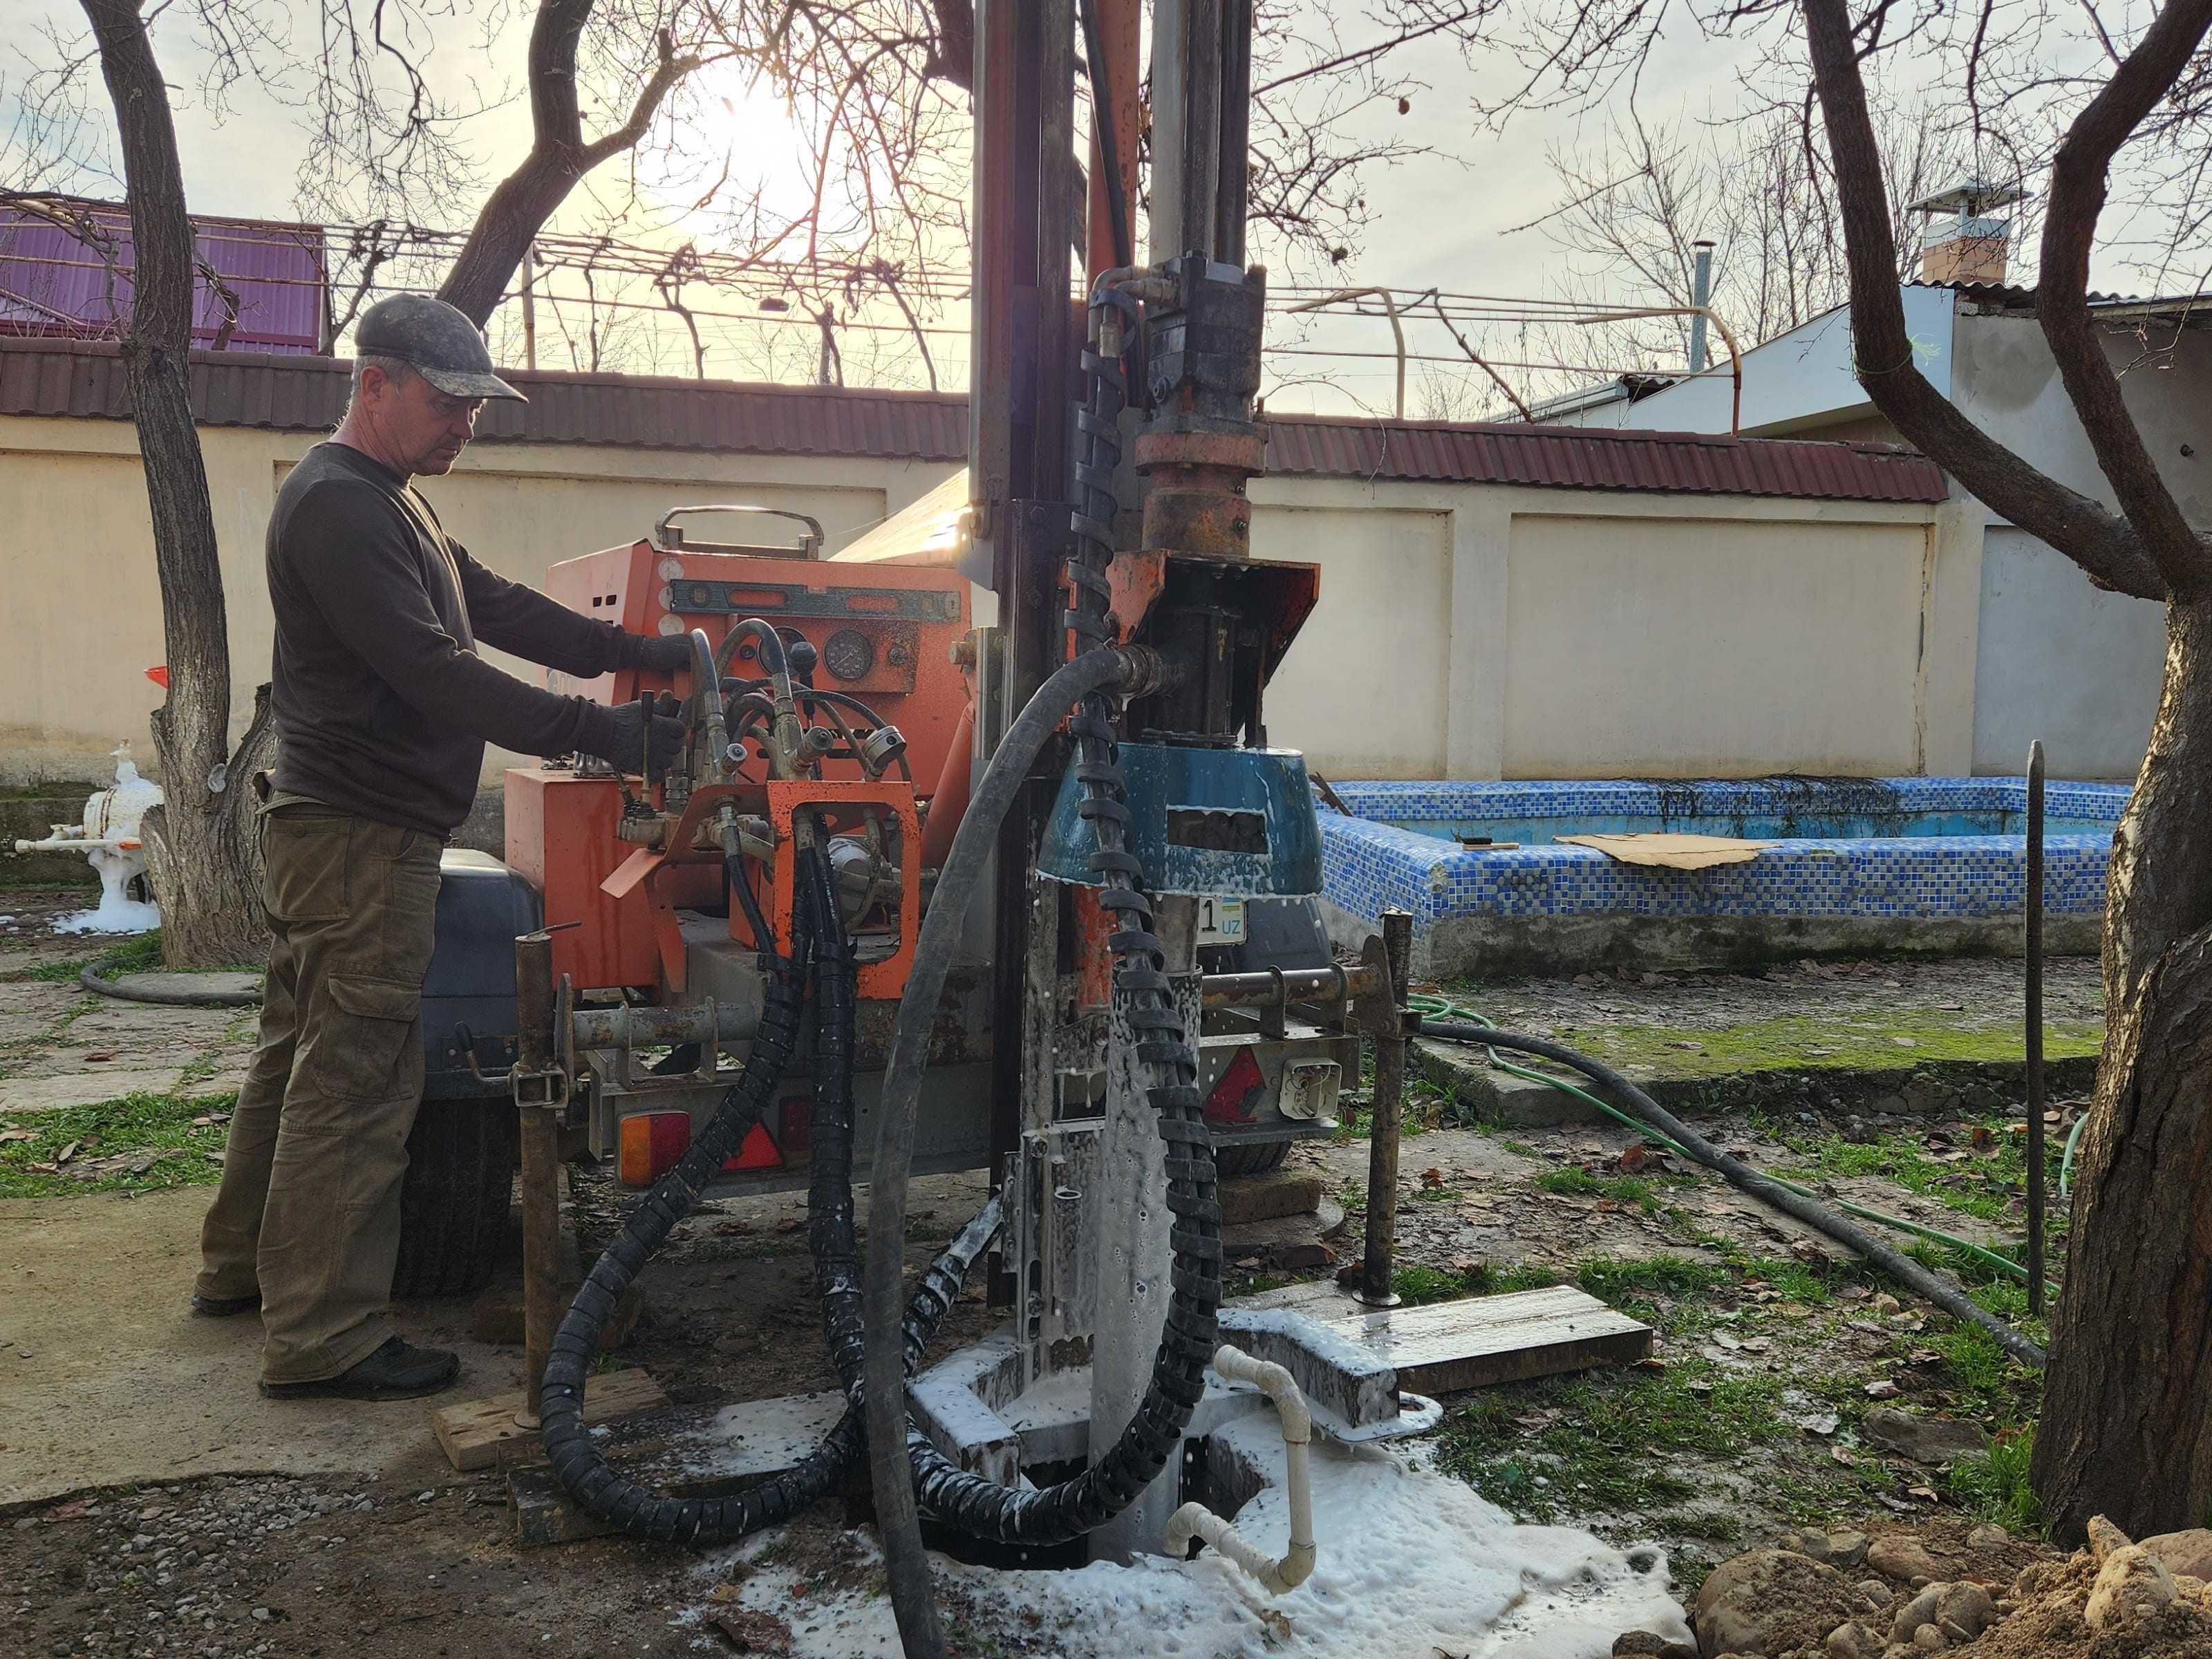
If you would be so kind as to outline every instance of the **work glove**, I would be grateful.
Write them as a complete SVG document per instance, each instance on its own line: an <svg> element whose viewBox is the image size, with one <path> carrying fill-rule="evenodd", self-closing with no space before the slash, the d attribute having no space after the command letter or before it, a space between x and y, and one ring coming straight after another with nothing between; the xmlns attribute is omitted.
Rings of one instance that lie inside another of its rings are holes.
<svg viewBox="0 0 2212 1659"><path fill-rule="evenodd" d="M693 648L687 635L630 635L626 636L633 647L629 654L633 659L623 665L659 674L671 674L693 665Z"/></svg>
<svg viewBox="0 0 2212 1659"><path fill-rule="evenodd" d="M622 775L644 776L650 782L658 783L683 750L689 730L673 712L680 706L672 696L664 693L656 702L642 699L611 706L588 705L586 728L579 747L614 766Z"/></svg>

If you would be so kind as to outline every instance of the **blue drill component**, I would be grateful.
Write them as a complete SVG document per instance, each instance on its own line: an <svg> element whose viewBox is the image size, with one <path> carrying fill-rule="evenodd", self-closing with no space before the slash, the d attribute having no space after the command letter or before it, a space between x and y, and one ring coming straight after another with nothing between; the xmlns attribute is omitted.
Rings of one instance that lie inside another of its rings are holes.
<svg viewBox="0 0 2212 1659"><path fill-rule="evenodd" d="M1144 866L1143 886L1154 894L1310 897L1322 891L1322 867L1320 836L1303 755L1294 750L1209 748L1124 744L1118 750L1131 817L1126 845ZM1060 785L1036 866L1048 878L1088 885L1098 884L1087 861L1096 845L1091 827L1078 813L1082 793L1071 771Z"/></svg>

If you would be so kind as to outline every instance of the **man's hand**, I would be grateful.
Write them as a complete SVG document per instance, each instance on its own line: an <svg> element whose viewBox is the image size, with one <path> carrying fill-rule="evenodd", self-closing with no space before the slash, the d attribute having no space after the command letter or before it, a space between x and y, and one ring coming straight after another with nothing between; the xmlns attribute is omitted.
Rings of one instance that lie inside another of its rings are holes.
<svg viewBox="0 0 2212 1659"><path fill-rule="evenodd" d="M664 694L659 702L649 705L642 700L621 703L604 711L604 719L593 721L586 735L586 750L610 763L622 774L643 776L656 784L682 751L689 732L682 720L674 717L673 711L679 706L672 696Z"/></svg>
<svg viewBox="0 0 2212 1659"><path fill-rule="evenodd" d="M693 648L687 634L676 635L630 635L635 641L635 667L655 673L668 674L693 666Z"/></svg>

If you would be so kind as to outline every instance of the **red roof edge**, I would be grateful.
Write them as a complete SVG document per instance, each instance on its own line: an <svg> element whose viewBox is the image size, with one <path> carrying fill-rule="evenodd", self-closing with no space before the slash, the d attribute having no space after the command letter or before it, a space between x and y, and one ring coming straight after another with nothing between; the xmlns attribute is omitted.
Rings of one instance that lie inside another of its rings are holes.
<svg viewBox="0 0 2212 1659"><path fill-rule="evenodd" d="M1542 488L1929 503L1947 498L1945 475L1926 457L1897 446L1568 426L1420 422L1305 415L1269 416L1268 470L1279 476L1499 484ZM478 436L488 442L591 442L612 446L934 462L966 459L967 398L950 393L502 369L531 403L495 402L485 410ZM205 425L327 431L343 413L350 361L292 355L194 351L190 356L194 407ZM128 386L112 342L0 337L0 415L129 419Z"/></svg>

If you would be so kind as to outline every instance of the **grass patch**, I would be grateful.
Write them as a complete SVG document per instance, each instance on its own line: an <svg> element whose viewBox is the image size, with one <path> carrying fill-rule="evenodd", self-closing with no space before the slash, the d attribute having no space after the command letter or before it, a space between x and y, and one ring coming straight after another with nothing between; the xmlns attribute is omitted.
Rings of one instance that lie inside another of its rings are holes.
<svg viewBox="0 0 2212 1659"><path fill-rule="evenodd" d="M1665 1077L1696 1079L1778 1070L1893 1070L1928 1061L2021 1061L2025 1047L2016 1022L1962 1028L1957 1012L1907 1006L1891 1010L1857 1009L1816 1017L1793 1016L1714 1028L1611 1024L1562 1030L1560 1042L1621 1066L1644 1066ZM2096 1055L2105 1032L2101 1019L2052 1020L2046 1027L2045 1054L2053 1059Z"/></svg>
<svg viewBox="0 0 2212 1659"><path fill-rule="evenodd" d="M1551 1170L1535 1177L1534 1183L1539 1189L1553 1194L1593 1196L1640 1208L1648 1213L1656 1214L1661 1208L1656 1183L1649 1178L1628 1176L1595 1176L1579 1168L1571 1167Z"/></svg>
<svg viewBox="0 0 2212 1659"><path fill-rule="evenodd" d="M1729 1460L1790 1431L1778 1416L1782 1382L1770 1375L1723 1375L1707 1365L1683 1364L1659 1374L1617 1370L1552 1378L1480 1391L1451 1411L1439 1431L1439 1466L1528 1522L1549 1523L1570 1516L1615 1516L1632 1532L1654 1514L1698 1498L1701 1488L1669 1465L1682 1454Z"/></svg>
<svg viewBox="0 0 2212 1659"><path fill-rule="evenodd" d="M40 1197L122 1191L147 1191L183 1185L211 1184L220 1179L221 1165L207 1154L220 1154L227 1143L227 1124L196 1124L192 1120L232 1110L236 1095L157 1095L141 1092L100 1103L52 1110L28 1116L19 1127L33 1131L32 1139L0 1144L0 1197ZM133 1162L88 1180L70 1172L77 1164L95 1163L134 1153ZM53 1164L74 1145L71 1162L51 1171L31 1169L33 1164Z"/></svg>
<svg viewBox="0 0 2212 1659"><path fill-rule="evenodd" d="M2046 1530L2043 1510L2028 1480L2033 1446L2033 1429L1999 1435L1987 1459L1967 1459L1952 1466L1946 1474L1946 1490L1971 1513L1996 1522L2016 1535L2044 1535Z"/></svg>
<svg viewBox="0 0 2212 1659"><path fill-rule="evenodd" d="M1462 1273L1437 1269L1417 1263L1395 1267L1391 1287L1404 1306L1413 1306L1474 1296L1496 1295L1547 1287L1559 1282L1557 1273L1547 1268L1526 1264L1501 1269L1483 1263Z"/></svg>

